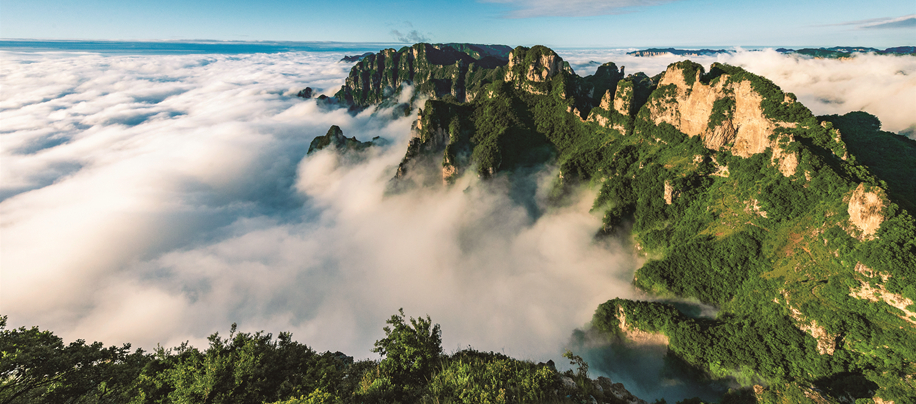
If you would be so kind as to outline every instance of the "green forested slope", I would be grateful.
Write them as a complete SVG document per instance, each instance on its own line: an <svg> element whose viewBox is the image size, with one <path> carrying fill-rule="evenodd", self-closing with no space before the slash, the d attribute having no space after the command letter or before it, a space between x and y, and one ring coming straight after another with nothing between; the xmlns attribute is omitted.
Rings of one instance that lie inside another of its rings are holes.
<svg viewBox="0 0 916 404"><path fill-rule="evenodd" d="M583 183L600 190L593 208L604 213L604 232L630 221L637 248L652 258L636 272L635 285L657 296L691 298L721 308L718 319L705 321L678 316L662 316L664 326L647 329L671 336L670 350L715 377L740 375L741 383L770 385L756 394L761 401L779 401L806 392L831 400L876 398L911 403L916 387L916 226L908 208L913 204L912 141L880 130L876 118L863 113L818 118L770 81L733 66L715 64L708 74L702 66L687 62L674 63L662 76L631 76L614 84L603 83L606 96L581 91L592 78L578 78L549 48L516 49L500 80L488 83L471 103L432 99L421 110L413 157L426 154L426 161L441 161L444 180L472 166L482 176L509 175L523 167L555 161L560 166L557 188ZM614 324L613 308L602 307L596 315L596 324ZM413 159L406 159L399 173L409 172ZM657 314L644 314L649 324ZM636 302L611 301L610 306ZM891 158L888 148L900 149Z"/></svg>

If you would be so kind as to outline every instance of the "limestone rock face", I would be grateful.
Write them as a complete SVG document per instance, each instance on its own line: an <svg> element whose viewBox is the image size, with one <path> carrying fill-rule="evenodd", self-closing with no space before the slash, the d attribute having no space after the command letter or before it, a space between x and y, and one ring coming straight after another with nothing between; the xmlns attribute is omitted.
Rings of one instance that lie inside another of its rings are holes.
<svg viewBox="0 0 916 404"><path fill-rule="evenodd" d="M679 194L670 183L667 179L664 184L664 198L666 205L672 205L673 201Z"/></svg>
<svg viewBox="0 0 916 404"><path fill-rule="evenodd" d="M892 293L887 290L883 283L887 282L892 276L888 273L883 273L870 269L860 262L858 262L854 270L866 279L859 278L860 287L851 289L849 296L859 299L866 300L877 303L882 302L899 310L902 314L897 314L900 318L911 323L916 324L916 313L908 309L914 303L912 300L901 295ZM881 283L877 282L877 278L881 278ZM876 287L872 285L872 282L876 283Z"/></svg>
<svg viewBox="0 0 916 404"><path fill-rule="evenodd" d="M458 172L457 166L449 164L445 164L447 165L443 165L442 172L442 177L443 183L447 184L454 179Z"/></svg>
<svg viewBox="0 0 916 404"><path fill-rule="evenodd" d="M614 102L614 94L608 89L602 97L599 106L599 108L606 110L610 110L612 107L612 102Z"/></svg>
<svg viewBox="0 0 916 404"><path fill-rule="evenodd" d="M516 66L522 61L518 60L519 58L515 54L515 52L509 54L507 67L507 71L504 78L505 81L514 81L516 78L516 72L515 74Z"/></svg>
<svg viewBox="0 0 916 404"><path fill-rule="evenodd" d="M503 80L514 83L516 87L535 94L547 94L547 85L550 80L561 72L572 72L566 63L552 50L543 46L535 46L531 48L519 47L514 49L509 55Z"/></svg>
<svg viewBox="0 0 916 404"><path fill-rule="evenodd" d="M704 145L710 149L719 149L731 143L735 140L737 130L731 120L726 120L714 127L711 133L707 133L706 137L704 137Z"/></svg>
<svg viewBox="0 0 916 404"><path fill-rule="evenodd" d="M850 217L850 221L861 234L857 237L862 240L871 239L879 228L884 219L883 212L884 204L883 199L879 193L883 195L883 191L869 192L864 183L860 183L854 191L850 199L847 211Z"/></svg>
<svg viewBox="0 0 916 404"><path fill-rule="evenodd" d="M808 318L797 308L792 305L790 301L790 294L784 289L781 294L784 300L784 303L789 312L790 317L794 320L795 326L815 339L817 343L817 350L820 355L833 355L837 348L837 341L838 335L830 333L821 325L816 320ZM779 303L778 297L774 302Z"/></svg>
<svg viewBox="0 0 916 404"><path fill-rule="evenodd" d="M624 81L623 83L619 84L613 100L613 106L614 110L622 115L629 116L634 112L633 109L635 102L633 85L631 81ZM609 106L605 107L605 100L602 98L602 107L607 110ZM608 97L609 93L605 95Z"/></svg>
<svg viewBox="0 0 916 404"><path fill-rule="evenodd" d="M780 171L783 175L787 177L795 174L797 170L798 162L797 154L785 152L782 148L777 145L774 145L773 150L772 162ZM791 136L788 136L789 141L794 141Z"/></svg>
<svg viewBox="0 0 916 404"><path fill-rule="evenodd" d="M675 89L673 96L665 100L664 108L654 108L650 110L652 120L657 124L664 122L670 124L682 132L692 136L703 135L706 131L706 127L713 108L713 103L719 98L724 95L725 91L722 85L726 80L720 80L715 87L706 85L700 82L701 69L697 69L693 79L692 85L687 83L685 76L685 70L676 64L672 64L664 73L658 85L660 89L671 84Z"/></svg>
<svg viewBox="0 0 916 404"><path fill-rule="evenodd" d="M882 302L901 311L904 315L899 315L900 318L911 323L916 324L916 312L911 311L907 308L912 305L913 301L901 295L888 292L883 284L873 288L870 283L862 281L859 288L852 290L849 296L859 299L866 300L873 302Z"/></svg>
<svg viewBox="0 0 916 404"><path fill-rule="evenodd" d="M774 155L773 162L786 177L795 174L798 163L796 154L787 152L771 137L780 125L765 116L762 107L763 98L753 88L749 81L732 82L727 74L723 74L708 84L701 80L703 69L697 65L691 70L688 62L669 65L658 84L660 90L666 86L674 86L670 96L649 104L650 119L657 124L668 123L689 136L700 136L707 148L714 150L727 148L736 155L746 158L772 148ZM723 101L722 105L733 105L725 111L715 111L716 103ZM724 114L716 123L713 113ZM792 102L791 98L787 96L784 102Z"/></svg>
<svg viewBox="0 0 916 404"><path fill-rule="evenodd" d="M737 127L734 145L732 149L735 154L742 157L746 157L763 152L767 148L773 146L769 139L775 129L776 125L764 116L761 106L762 97L753 90L750 82L742 81L734 90L736 105L733 122Z"/></svg>
<svg viewBox="0 0 916 404"><path fill-rule="evenodd" d="M529 50L518 48L509 55L507 70L505 81L513 81L520 77L524 77L526 80L534 82L545 82L560 72L563 65L562 61L556 53L549 49L542 47L536 47Z"/></svg>
<svg viewBox="0 0 916 404"><path fill-rule="evenodd" d="M529 65L528 72L526 78L531 81L545 81L549 78L557 74L560 70L559 57L554 54L552 55L547 54L539 56L538 63Z"/></svg>

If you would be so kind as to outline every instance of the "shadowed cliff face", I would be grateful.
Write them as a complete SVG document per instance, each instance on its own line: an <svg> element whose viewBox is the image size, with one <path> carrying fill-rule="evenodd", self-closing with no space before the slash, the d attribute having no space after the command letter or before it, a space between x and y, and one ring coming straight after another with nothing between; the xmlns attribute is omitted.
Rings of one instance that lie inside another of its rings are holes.
<svg viewBox="0 0 916 404"><path fill-rule="evenodd" d="M421 43L398 50L388 49L364 58L352 68L344 86L334 95L340 100L345 101L356 108L362 108L379 103L398 94L404 85L411 85L415 88L416 96L438 98L449 96L458 101L466 101L469 88L473 93L487 77L480 77L480 71L488 72L507 63L505 54L508 47L481 48L476 46L452 44L436 45Z"/></svg>
<svg viewBox="0 0 916 404"><path fill-rule="evenodd" d="M2 137L0 187L7 194L0 205L2 292L0 303L12 326L49 328L70 341L79 338L116 345L126 342L148 350L175 346L188 339L193 346L207 346L206 337L236 321L245 330L288 331L315 350L342 351L359 358L379 358L369 350L382 335L383 320L402 307L411 312L428 314L443 327L445 351L471 346L533 360L558 359L570 330L586 322L607 293L630 296L634 259L617 240L592 241L601 218L589 212L594 194L585 192L574 203L548 211L546 200L555 169L544 166L530 172L524 186L512 191L504 178L480 183L472 172L449 188L422 188L392 197L384 192L406 150L415 113L392 120L391 108L354 114L295 96L301 88L340 88L351 66L338 63L341 54L292 53L278 55L76 56L42 55L9 57L11 90L0 95L11 109L3 110L3 128L13 133ZM393 142L388 146L346 151L354 137L362 144L377 136ZM307 155L313 140L330 146Z"/></svg>

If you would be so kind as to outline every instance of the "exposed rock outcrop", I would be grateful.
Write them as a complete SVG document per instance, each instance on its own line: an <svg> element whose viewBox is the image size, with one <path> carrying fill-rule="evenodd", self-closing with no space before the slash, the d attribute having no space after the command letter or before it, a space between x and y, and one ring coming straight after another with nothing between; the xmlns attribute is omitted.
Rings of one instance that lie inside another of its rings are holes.
<svg viewBox="0 0 916 404"><path fill-rule="evenodd" d="M664 198L666 205L672 205L673 201L680 193L674 189L670 182L666 180L664 183Z"/></svg>
<svg viewBox="0 0 916 404"><path fill-rule="evenodd" d="M703 67L687 61L670 65L658 83L659 90L666 90L649 104L649 117L655 124L668 123L689 136L700 136L706 147L713 150L728 149L737 156L748 157L765 151L770 147L773 151L773 162L786 177L795 174L798 163L796 154L784 151L778 139L772 139L776 129L786 124L778 124L765 116L762 106L763 99L748 80L733 81L728 74L723 74L707 83L703 81ZM794 140L784 135L786 143Z"/></svg>
<svg viewBox="0 0 916 404"><path fill-rule="evenodd" d="M613 107L616 112L622 115L631 116L634 112L635 101L633 85L632 81L627 80L622 83L618 84L616 94L613 95ZM602 99L601 107L605 109L609 109L609 103ZM610 98L610 92L608 92L605 98Z"/></svg>
<svg viewBox="0 0 916 404"><path fill-rule="evenodd" d="M557 74L564 68L564 64L561 58L553 51L545 47L536 46L530 49L518 48L509 54L506 74L503 81L512 82L523 77L525 80L533 82L545 82Z"/></svg>
<svg viewBox="0 0 916 404"><path fill-rule="evenodd" d="M864 183L860 183L853 192L850 198L847 211L850 217L850 221L857 231L851 232L853 236L863 240L872 239L879 228L884 219L883 210L885 206L883 192L880 188L870 192Z"/></svg>
<svg viewBox="0 0 916 404"><path fill-rule="evenodd" d="M861 281L861 287L852 291L849 295L855 298L867 300L874 302L883 302L903 312L899 317L911 323L916 324L916 313L907 308L915 303L912 300L898 294L891 293L882 285L872 286L869 282Z"/></svg>
<svg viewBox="0 0 916 404"><path fill-rule="evenodd" d="M829 333L823 326L819 325L817 321L813 319L806 318L802 312L791 305L788 291L783 290L781 294L784 300L785 307L788 309L790 317L794 320L796 327L802 331L810 335L816 340L818 353L822 355L833 355L837 348L837 343L838 335ZM779 305L778 298L773 301Z"/></svg>
<svg viewBox="0 0 916 404"><path fill-rule="evenodd" d="M764 218L768 218L768 213L760 207L759 201L756 199L752 199L752 200L745 202L745 212L749 214L753 214Z"/></svg>

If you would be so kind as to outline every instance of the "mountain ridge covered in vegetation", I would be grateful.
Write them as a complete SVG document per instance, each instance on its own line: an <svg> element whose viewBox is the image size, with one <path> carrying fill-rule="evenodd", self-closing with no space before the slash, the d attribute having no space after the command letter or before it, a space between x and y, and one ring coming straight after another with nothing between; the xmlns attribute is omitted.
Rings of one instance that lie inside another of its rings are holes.
<svg viewBox="0 0 916 404"><path fill-rule="evenodd" d="M514 48L506 64L476 71L476 76L463 82L463 95L419 89L428 99L419 110L413 137L394 181L410 186L449 183L469 170L484 178L503 175L511 178L531 167L556 164L555 192L561 194L570 187L587 186L599 191L593 209L604 216L601 233L607 234L630 222L636 249L652 257L635 275L634 285L656 296L694 299L721 309L717 319L701 322L639 307L661 303L611 301L597 311L594 325L609 335L618 335L622 324L669 337L669 351L714 378L736 377L742 385L759 387L755 397L762 402L802 400L911 402L916 388L916 227L912 214L913 182L905 180L915 165L913 140L881 131L876 118L864 113L818 117L770 81L738 67L715 62L710 69L689 61L674 63L658 76L625 75L612 62L599 67L595 75L580 77L551 49L539 46ZM899 148L893 165L881 161L879 148L890 143ZM636 307L622 322L617 313ZM363 66L356 65L350 76L364 74ZM397 51L408 55L424 44ZM666 325L639 328L658 321Z"/></svg>

